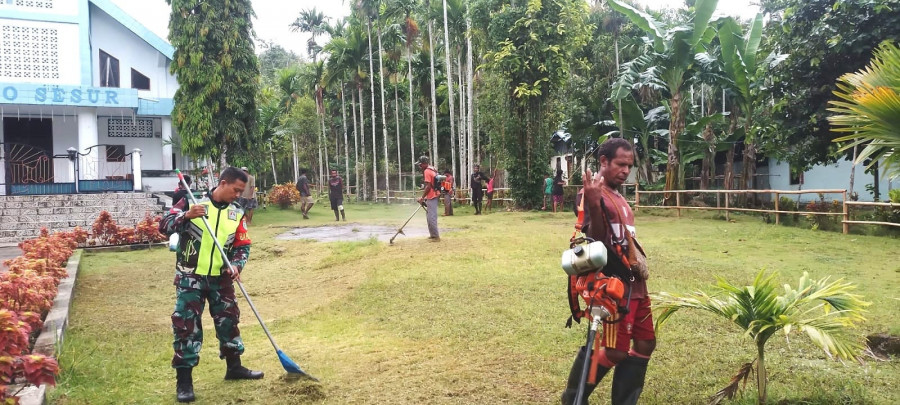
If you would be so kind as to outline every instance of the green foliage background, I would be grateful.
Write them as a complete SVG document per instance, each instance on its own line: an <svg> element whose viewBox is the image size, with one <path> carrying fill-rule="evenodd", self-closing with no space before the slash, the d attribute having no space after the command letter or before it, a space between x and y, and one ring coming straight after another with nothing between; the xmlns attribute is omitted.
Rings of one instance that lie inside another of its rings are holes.
<svg viewBox="0 0 900 405"><path fill-rule="evenodd" d="M253 11L249 0L210 0L199 2L192 0L166 0L172 8L169 26L169 40L175 49L171 72L177 76L179 87L174 97L175 105L172 115L174 125L182 140L181 152L188 156L210 158L226 165L228 151L248 150L255 132L257 112L255 99L259 77L259 70L251 36Z"/></svg>

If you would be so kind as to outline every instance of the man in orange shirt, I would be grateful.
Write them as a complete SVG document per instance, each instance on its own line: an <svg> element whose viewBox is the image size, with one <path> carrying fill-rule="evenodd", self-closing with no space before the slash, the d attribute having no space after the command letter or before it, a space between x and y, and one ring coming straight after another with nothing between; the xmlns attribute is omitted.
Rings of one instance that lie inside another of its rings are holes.
<svg viewBox="0 0 900 405"><path fill-rule="evenodd" d="M430 236L429 240L436 242L440 240L437 222L438 199L439 193L434 187L434 181L437 174L436 169L430 166L430 159L426 156L421 156L418 160L419 167L423 170L424 176L424 191L422 196L417 200L421 205L423 201L427 211L426 214L427 222Z"/></svg>
<svg viewBox="0 0 900 405"><path fill-rule="evenodd" d="M454 191L453 188L453 181L454 179L450 170L445 170L443 174L447 177L442 183L442 190L441 190L444 194L444 206L445 204L444 216L453 216L453 207L452 203Z"/></svg>

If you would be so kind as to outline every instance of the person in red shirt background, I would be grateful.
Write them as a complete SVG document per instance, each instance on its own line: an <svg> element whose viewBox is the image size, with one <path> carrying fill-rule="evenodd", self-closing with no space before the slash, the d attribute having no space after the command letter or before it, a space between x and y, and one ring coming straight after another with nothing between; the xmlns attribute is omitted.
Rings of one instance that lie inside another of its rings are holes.
<svg viewBox="0 0 900 405"><path fill-rule="evenodd" d="M450 170L445 170L443 174L447 177L442 183L442 191L444 194L444 206L445 204L444 216L453 216L453 209L452 202L454 193L453 184L454 179Z"/></svg>

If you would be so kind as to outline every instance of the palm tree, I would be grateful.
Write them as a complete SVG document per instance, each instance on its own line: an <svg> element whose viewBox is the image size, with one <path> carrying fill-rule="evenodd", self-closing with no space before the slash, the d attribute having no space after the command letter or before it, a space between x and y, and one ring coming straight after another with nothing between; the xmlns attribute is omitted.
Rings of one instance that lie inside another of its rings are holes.
<svg viewBox="0 0 900 405"><path fill-rule="evenodd" d="M448 19L447 12L447 0L443 0L444 43L444 48L446 68L447 87L451 134L451 145L452 171L456 173L457 163L456 158L455 141L457 134L455 120L452 75L452 68L450 56L450 40Z"/></svg>
<svg viewBox="0 0 900 405"><path fill-rule="evenodd" d="M389 5L387 15L402 16L402 20L401 24L405 42L407 62L407 68L408 94L410 149L411 164L410 171L412 178L412 183L415 184L416 163L414 133L413 91L412 56L412 48L419 33L419 27L416 21L412 17L412 13L419 3L419 0L392 0ZM398 167L401 167L399 160Z"/></svg>
<svg viewBox="0 0 900 405"><path fill-rule="evenodd" d="M469 7L467 2L466 7L466 37L467 59L467 96L468 100L467 123L467 140L466 138L467 151L466 155L467 157L466 168L472 168L475 162L474 157L474 149L473 145L474 131L474 113L476 100L474 90L474 68L472 38L473 34L471 26L471 18L469 14Z"/></svg>
<svg viewBox="0 0 900 405"><path fill-rule="evenodd" d="M836 142L851 141L840 150L845 151L861 145L866 145L856 158L856 164L871 158L868 169L882 165L884 176L895 177L900 176L900 154L896 153L900 146L900 77L897 73L900 69L900 48L894 43L886 42L877 48L872 59L867 67L857 72L845 74L837 82L838 90L834 93L840 100L829 102L834 106L828 110L837 114L828 118L835 132L851 134L834 139Z"/></svg>
<svg viewBox="0 0 900 405"><path fill-rule="evenodd" d="M334 38L326 45L325 49L330 55L327 66L326 82L331 82L345 78L356 86L358 95L352 91L351 111L353 117L355 183L357 187L357 199L361 196L364 200L367 196L366 191L367 175L365 166L360 164L359 147L363 147L363 159L365 155L365 143L363 105L363 94L362 89L367 75L363 67L366 59L367 43L365 36L360 26L351 24L350 28L345 32L344 36ZM357 120L357 103L359 103L359 126ZM361 184L359 169L363 171Z"/></svg>
<svg viewBox="0 0 900 405"><path fill-rule="evenodd" d="M384 163L384 174L385 200L389 205L390 201L389 168L388 147L387 117L385 110L385 103L384 82L385 74L383 62L384 54L383 41L383 27L385 20L380 11L380 7L381 1L378 2L377 21L378 54L379 56L379 74L380 98L382 122L383 143Z"/></svg>
<svg viewBox="0 0 900 405"><path fill-rule="evenodd" d="M312 9L307 9L301 10L300 14L294 22L289 25L293 32L298 32L309 33L311 36L307 43L307 51L315 63L318 54L322 49L315 41L317 36L325 33L328 26L327 19L322 12L313 7Z"/></svg>
<svg viewBox="0 0 900 405"><path fill-rule="evenodd" d="M280 103L285 113L289 112L294 102L302 95L302 86L300 78L300 70L298 66L294 65L278 71L278 86L282 95ZM296 133L291 132L294 183L299 180L299 166Z"/></svg>
<svg viewBox="0 0 900 405"><path fill-rule="evenodd" d="M803 332L830 357L845 359L854 359L861 353L863 346L856 338L848 333L848 329L865 318L862 314L870 303L862 301L859 296L852 293L855 286L840 279L830 283L828 277L813 281L805 271L796 289L785 284L782 295L777 294L780 288L774 281L775 274L767 275L760 270L751 286L738 287L719 278L713 294L701 292L686 296L662 293L656 297L657 307L661 312L656 322L658 327L665 323L679 309L697 309L717 315L740 327L748 337L752 338L756 347L758 402L763 405L767 398L767 373L765 359L765 346L769 339L782 330L787 336L793 331ZM739 378L735 378L730 386L716 394L719 400L735 395L740 380L748 378L749 371L748 367Z"/></svg>
<svg viewBox="0 0 900 405"><path fill-rule="evenodd" d="M437 113L436 90L436 80L434 62L434 56L435 48L433 34L433 19L428 15L429 52L430 60L431 108L433 144L432 149L432 162L437 166L439 158L438 149ZM426 13L430 13L432 9L430 0L426 0Z"/></svg>
<svg viewBox="0 0 900 405"><path fill-rule="evenodd" d="M269 150L270 162L272 167L274 184L278 184L273 146L272 145L279 126L279 122L284 111L280 101L277 96L277 89L268 87L259 90L257 104L259 110L258 119L259 132L262 141L269 145Z"/></svg>
<svg viewBox="0 0 900 405"><path fill-rule="evenodd" d="M619 82L625 85L617 85L613 101L620 100L628 95L634 83L641 78L649 79L656 86L663 86L670 95L669 104L671 113L665 190L674 190L681 187L678 139L685 127L685 103L682 96L687 84L693 73L692 68L696 54L702 52L704 46L711 39L706 35L711 17L719 0L696 0L691 12L689 25L674 27L664 31L662 26L651 16L619 0L608 0L609 7L623 14L648 35L647 40L646 53L631 63L632 70L620 72ZM673 194L666 194L665 200L669 205L674 203Z"/></svg>

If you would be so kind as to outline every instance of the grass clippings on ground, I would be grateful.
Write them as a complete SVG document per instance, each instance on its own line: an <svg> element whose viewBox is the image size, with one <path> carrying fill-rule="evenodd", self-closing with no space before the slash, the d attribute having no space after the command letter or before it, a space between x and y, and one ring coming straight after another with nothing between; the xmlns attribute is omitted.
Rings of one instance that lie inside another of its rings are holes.
<svg viewBox="0 0 900 405"><path fill-rule="evenodd" d="M441 228L454 228L437 243L401 235L392 246L375 240L325 243L274 239L288 227L334 225L332 213L318 205L304 221L296 210L260 209L251 228L253 247L243 281L280 347L300 366L323 381L319 384L287 379L273 349L244 301L240 301L246 365L267 372L263 381L223 382L224 362L217 359L217 343L209 316L204 317L205 343L194 378L198 403L325 404L557 404L576 349L583 343L585 325L563 328L568 312L560 253L566 248L575 218L569 213L502 212L474 217L467 207L439 220ZM638 213L638 232L649 256L652 273L650 291L689 292L711 285L716 274L736 283L749 283L761 268L778 271L780 283L794 283L805 270L815 279L829 274L856 283L865 299L872 302L867 322L852 332L859 336L877 332L899 333L900 247L896 239L840 234L768 225L753 217L734 216L735 222L701 218L673 218ZM69 327L60 360L62 373L50 399L59 404L174 403L170 316L174 305L174 255L163 248L149 251L88 254L82 260ZM686 311L677 313L660 333L641 403L650 404L698 404L724 386L740 365L755 358L755 349L736 327L703 314ZM862 364L833 362L801 336L789 340L774 338L767 347L770 399L775 403L896 404L900 369L896 360ZM409 205L346 204L349 222L398 227L416 207ZM608 403L609 377L592 397L592 403ZM750 386L739 403L752 403L756 394ZM424 214L419 214L409 225L424 227Z"/></svg>

